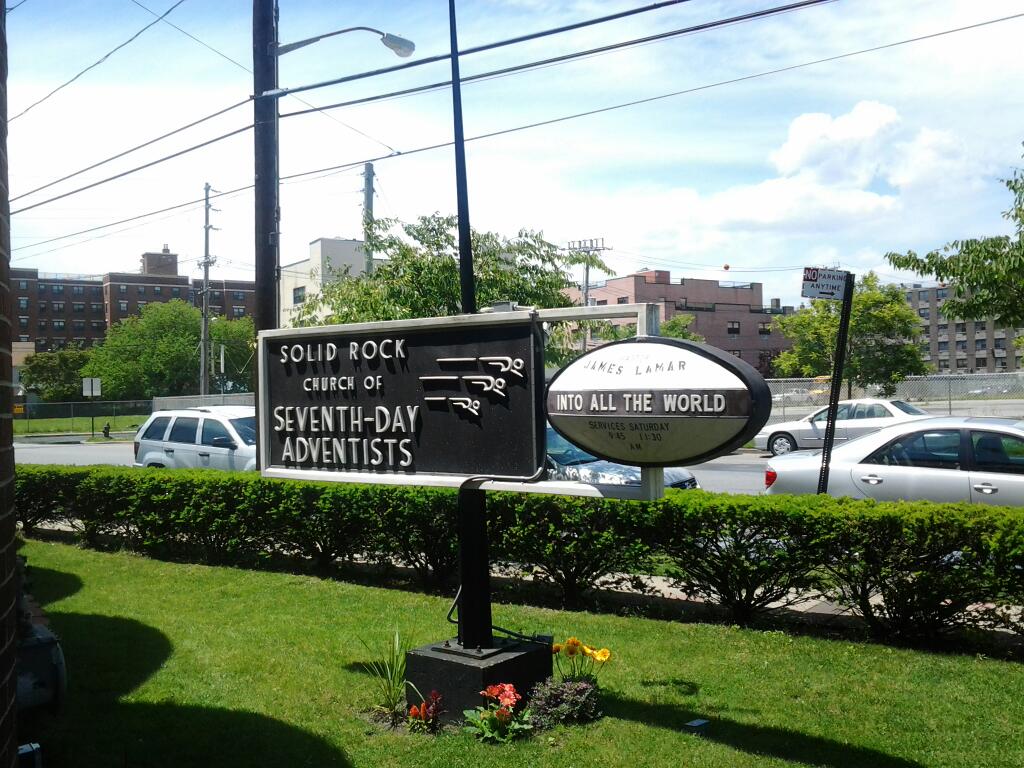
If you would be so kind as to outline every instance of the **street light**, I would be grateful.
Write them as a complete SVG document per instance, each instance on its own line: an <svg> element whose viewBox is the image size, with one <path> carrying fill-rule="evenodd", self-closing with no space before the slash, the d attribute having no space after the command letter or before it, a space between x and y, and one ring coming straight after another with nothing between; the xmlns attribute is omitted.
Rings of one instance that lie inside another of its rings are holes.
<svg viewBox="0 0 1024 768"><path fill-rule="evenodd" d="M278 44L278 17L277 0L253 0L254 128L255 176L254 182L255 214L256 331L277 328L278 322L280 259L279 225L280 219L279 196L279 122L278 99L282 94L278 91L278 60L280 56L324 39L350 32L363 31L379 35L381 42L400 57L408 57L415 51L415 45L407 39L369 27L359 26L338 30L284 45Z"/></svg>
<svg viewBox="0 0 1024 768"><path fill-rule="evenodd" d="M402 58L408 57L416 50L413 42L399 36L383 32L374 28L362 26L356 26L327 33L284 45L279 45L276 50L279 56L305 46L330 37L354 31L367 31L379 35L382 43Z"/></svg>

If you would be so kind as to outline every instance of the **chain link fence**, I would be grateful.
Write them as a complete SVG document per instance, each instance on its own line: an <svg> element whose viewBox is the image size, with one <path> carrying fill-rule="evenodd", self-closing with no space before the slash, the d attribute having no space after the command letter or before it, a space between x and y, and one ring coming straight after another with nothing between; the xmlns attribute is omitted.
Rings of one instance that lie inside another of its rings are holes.
<svg viewBox="0 0 1024 768"><path fill-rule="evenodd" d="M155 397L152 402L154 411L201 407L219 405L255 406L254 393L249 393L241 393L167 397Z"/></svg>
<svg viewBox="0 0 1024 768"><path fill-rule="evenodd" d="M152 412L152 400L113 401L47 402L31 402L14 404L13 427L15 434L80 434L101 432L105 425L109 425L111 432L135 431Z"/></svg>
<svg viewBox="0 0 1024 768"><path fill-rule="evenodd" d="M993 416L1024 419L1024 372L938 375L910 377L896 385L894 392L885 398L906 401L926 411L939 415L972 416ZM770 423L795 420L809 414L828 404L830 377L799 379L767 379L772 394L773 408ZM854 386L850 391L844 383L840 399L872 397L883 397L877 387L862 388Z"/></svg>

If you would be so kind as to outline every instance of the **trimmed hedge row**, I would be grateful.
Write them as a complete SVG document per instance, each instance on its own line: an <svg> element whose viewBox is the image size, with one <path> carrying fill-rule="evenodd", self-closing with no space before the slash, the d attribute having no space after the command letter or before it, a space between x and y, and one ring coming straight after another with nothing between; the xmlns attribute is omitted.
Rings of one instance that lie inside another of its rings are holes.
<svg viewBox="0 0 1024 768"><path fill-rule="evenodd" d="M512 564L556 585L568 607L578 607L594 585L650 572L653 560L670 560L682 589L724 608L732 619L745 624L771 607L820 596L847 607L862 617L874 636L921 640L961 626L1004 627L1024 633L1024 620L1016 606L1024 605L1024 510L963 504L883 503L818 496L742 496L671 490L663 501L651 503L521 494L491 494L488 506L493 561ZM321 573L357 556L382 564L399 563L410 567L424 586L434 591L449 586L457 575L456 494L447 490L269 480L243 473L19 465L16 476L16 510L26 533L42 523L72 525L92 547L111 534L131 549L154 556L193 559L211 563L257 566L278 555L303 556Z"/></svg>

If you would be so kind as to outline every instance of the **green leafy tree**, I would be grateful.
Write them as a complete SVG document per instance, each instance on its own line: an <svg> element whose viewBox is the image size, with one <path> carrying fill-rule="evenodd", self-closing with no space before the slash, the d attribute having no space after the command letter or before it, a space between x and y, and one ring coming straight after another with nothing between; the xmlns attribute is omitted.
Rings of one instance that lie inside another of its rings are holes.
<svg viewBox="0 0 1024 768"><path fill-rule="evenodd" d="M679 313L660 324L659 335L664 337L682 339L701 343L705 341L702 335L690 330L690 326L695 318L692 314ZM634 337L636 333L636 323L616 324L609 322L603 322L595 330L595 337L611 341Z"/></svg>
<svg viewBox="0 0 1024 768"><path fill-rule="evenodd" d="M104 394L113 399L137 399L198 393L199 388L201 311L183 301L175 299L164 303L151 303L144 307L139 316L127 317L110 328L103 343L94 348L82 375L101 377ZM250 389L253 365L254 334L252 319L227 320L218 318L210 323L210 334L216 367L211 366L211 371L219 377L219 344L225 344L225 373L222 379L215 379L214 390L223 382L226 391Z"/></svg>
<svg viewBox="0 0 1024 768"><path fill-rule="evenodd" d="M943 314L950 318L964 320L983 320L992 317L998 325L1009 328L1024 326L1024 169L1015 168L1012 178L1002 180L1013 196L1013 204L1002 216L1014 224L1015 235L990 237L952 241L939 250L932 251L922 256L912 251L903 254L889 253L885 257L894 267L915 272L950 284L951 296L943 303Z"/></svg>
<svg viewBox="0 0 1024 768"><path fill-rule="evenodd" d="M82 371L90 357L90 352L78 345L70 345L63 349L47 352L36 353L28 356L21 370L21 380L26 389L37 392L43 400L54 402L76 401L83 399L81 380L83 376Z"/></svg>
<svg viewBox="0 0 1024 768"><path fill-rule="evenodd" d="M255 378L254 352L255 348L255 332L253 320L249 316L233 320L218 318L210 322L211 355L212 362L209 368L211 372L211 392L246 392L254 390ZM224 349L224 371L220 367L222 344Z"/></svg>
<svg viewBox="0 0 1024 768"><path fill-rule="evenodd" d="M844 373L849 397L853 385L879 387L883 394L891 394L898 382L911 375L921 375L929 372L919 347L920 331L918 317L906 302L902 290L896 285L881 285L879 278L870 271L857 282L854 293ZM793 342L793 347L777 356L773 362L774 369L784 376L823 376L832 374L841 307L841 301L813 300L810 307L789 315L777 317L775 322L783 335Z"/></svg>
<svg viewBox="0 0 1024 768"><path fill-rule="evenodd" d="M393 220L376 220L370 242L375 255L388 258L370 274L357 276L337 275L318 294L306 299L295 321L296 326L373 321L456 315L461 312L457 227L457 217L436 214L419 218L415 223L401 225ZM570 306L571 302L564 290L571 285L570 269L585 264L608 273L608 269L595 255L563 250L544 240L542 234L524 229L510 239L491 232L472 231L473 266L478 308L500 301L514 301L520 305L547 308ZM550 358L579 345L579 332L558 328L549 341Z"/></svg>

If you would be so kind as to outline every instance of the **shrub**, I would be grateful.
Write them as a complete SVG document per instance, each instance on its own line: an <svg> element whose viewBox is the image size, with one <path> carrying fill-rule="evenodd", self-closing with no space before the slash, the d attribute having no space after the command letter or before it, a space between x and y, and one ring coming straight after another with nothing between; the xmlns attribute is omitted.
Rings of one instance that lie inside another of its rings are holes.
<svg viewBox="0 0 1024 768"><path fill-rule="evenodd" d="M806 599L817 582L817 570L823 560L825 548L816 508L836 506L833 500L802 497L754 497L686 491L671 494L660 504L654 541L672 560L678 575L677 584L688 594L696 595L725 608L731 620L745 624L773 604L784 606Z"/></svg>
<svg viewBox="0 0 1024 768"><path fill-rule="evenodd" d="M530 695L530 723L537 729L549 729L559 724L567 725L590 722L600 718L599 689L595 681L583 680L556 680L549 678L534 687Z"/></svg>
<svg viewBox="0 0 1024 768"><path fill-rule="evenodd" d="M375 546L377 559L385 563L396 561L413 569L424 588L431 591L440 591L450 586L458 570L457 515L457 494L453 491L408 487L390 487L376 486L373 493L379 500L376 506L378 522Z"/></svg>
<svg viewBox="0 0 1024 768"><path fill-rule="evenodd" d="M67 509L75 497L75 490L82 479L92 471L88 467L70 467L17 465L15 475L16 518L26 533L31 533L39 524L54 524L67 522L68 518Z"/></svg>
<svg viewBox="0 0 1024 768"><path fill-rule="evenodd" d="M652 525L654 505L590 498L557 497L529 494L496 494L488 499L496 558L520 567L533 566L535 578L555 583L561 590L562 602L566 607L577 608L583 604L585 595L601 581L610 584L632 581L640 585L633 575L645 571L650 553L646 532Z"/></svg>
<svg viewBox="0 0 1024 768"><path fill-rule="evenodd" d="M875 505L858 505L846 516L832 519L827 558L823 561L827 579L824 591L826 598L850 608L863 618L873 636L915 641L927 640L969 622L968 607L995 598L993 544L1008 514L1008 510L962 504L921 504L891 503Z"/></svg>

